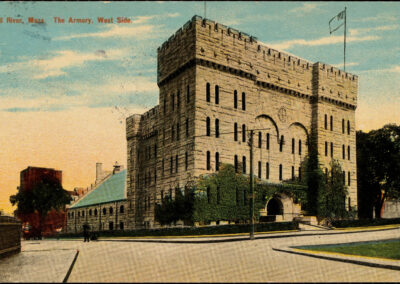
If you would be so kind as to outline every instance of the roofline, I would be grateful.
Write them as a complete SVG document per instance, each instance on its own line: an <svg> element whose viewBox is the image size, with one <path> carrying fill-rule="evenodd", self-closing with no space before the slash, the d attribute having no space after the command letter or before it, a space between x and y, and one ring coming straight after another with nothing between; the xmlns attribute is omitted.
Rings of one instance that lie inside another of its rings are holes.
<svg viewBox="0 0 400 284"><path fill-rule="evenodd" d="M127 201L127 198L123 198L125 199L121 199L110 201L98 203L95 203L91 205L87 205L81 206L71 207L67 208L67 210L81 208L89 207L99 205L111 203L122 201Z"/></svg>

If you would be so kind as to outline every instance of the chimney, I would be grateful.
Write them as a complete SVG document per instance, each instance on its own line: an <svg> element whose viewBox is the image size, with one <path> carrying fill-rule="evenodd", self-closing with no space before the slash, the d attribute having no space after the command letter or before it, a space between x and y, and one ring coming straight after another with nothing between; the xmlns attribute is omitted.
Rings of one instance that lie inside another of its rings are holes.
<svg viewBox="0 0 400 284"><path fill-rule="evenodd" d="M102 167L102 163L96 163L96 179L95 184L98 184L100 181L103 175Z"/></svg>
<svg viewBox="0 0 400 284"><path fill-rule="evenodd" d="M114 167L113 171L113 175L121 171L121 165L118 165L118 164L117 160L115 164L113 167Z"/></svg>

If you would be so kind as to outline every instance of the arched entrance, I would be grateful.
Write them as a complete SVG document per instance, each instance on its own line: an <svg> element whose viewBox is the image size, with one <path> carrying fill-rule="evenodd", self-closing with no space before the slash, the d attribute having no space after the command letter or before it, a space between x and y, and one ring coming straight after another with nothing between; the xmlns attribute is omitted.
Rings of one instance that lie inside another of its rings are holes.
<svg viewBox="0 0 400 284"><path fill-rule="evenodd" d="M267 215L270 216L283 215L283 206L281 201L276 197L274 197L268 202L267 207Z"/></svg>

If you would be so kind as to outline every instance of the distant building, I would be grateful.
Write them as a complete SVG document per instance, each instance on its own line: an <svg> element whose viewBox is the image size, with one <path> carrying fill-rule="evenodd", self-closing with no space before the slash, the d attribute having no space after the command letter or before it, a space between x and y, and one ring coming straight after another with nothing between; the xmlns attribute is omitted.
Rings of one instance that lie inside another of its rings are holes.
<svg viewBox="0 0 400 284"><path fill-rule="evenodd" d="M24 170L20 172L20 190L26 190L26 191L30 190L45 177L50 177L48 176L55 178L62 184L62 171L50 168L32 167L30 166Z"/></svg>

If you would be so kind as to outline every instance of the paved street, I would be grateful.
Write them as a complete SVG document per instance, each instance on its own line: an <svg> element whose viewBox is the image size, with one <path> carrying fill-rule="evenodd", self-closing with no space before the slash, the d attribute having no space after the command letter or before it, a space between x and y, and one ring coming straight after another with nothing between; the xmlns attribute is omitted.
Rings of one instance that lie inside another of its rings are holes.
<svg viewBox="0 0 400 284"><path fill-rule="evenodd" d="M308 245L400 238L400 228L393 230L344 234L303 236L280 238L259 239L252 241L223 242L219 243L172 243L127 241L102 241L86 243L82 241L59 241L53 240L43 241L35 245L53 252L53 262L57 254L59 259L66 258L64 271L67 271L72 260L62 253L70 252L70 256L78 248L80 252L70 276L67 282L261 282L271 281L276 282L307 282L318 281L322 282L339 281L400 281L400 271L364 266L273 251L272 248L299 245ZM54 271L57 265L47 261L47 269ZM32 249L34 245L25 241L24 246ZM0 262L0 273L5 271L1 269L5 262ZM37 281L36 277L29 281ZM24 271L28 271L28 264ZM60 281L55 279L46 281Z"/></svg>

